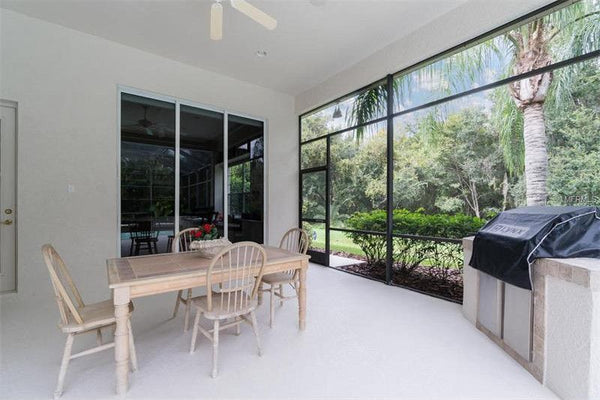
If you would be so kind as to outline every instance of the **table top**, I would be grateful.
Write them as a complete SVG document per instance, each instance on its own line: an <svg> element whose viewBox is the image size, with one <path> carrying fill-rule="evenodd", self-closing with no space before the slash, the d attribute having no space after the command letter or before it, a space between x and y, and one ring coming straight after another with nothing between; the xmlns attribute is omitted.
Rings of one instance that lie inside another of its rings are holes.
<svg viewBox="0 0 600 400"><path fill-rule="evenodd" d="M111 289L118 287L127 286L163 279L167 277L177 277L201 275L206 273L212 260L201 256L196 252L184 252L180 253L168 253L107 259L107 270L109 285ZM270 246L263 246L267 255L265 266L308 260L309 256Z"/></svg>

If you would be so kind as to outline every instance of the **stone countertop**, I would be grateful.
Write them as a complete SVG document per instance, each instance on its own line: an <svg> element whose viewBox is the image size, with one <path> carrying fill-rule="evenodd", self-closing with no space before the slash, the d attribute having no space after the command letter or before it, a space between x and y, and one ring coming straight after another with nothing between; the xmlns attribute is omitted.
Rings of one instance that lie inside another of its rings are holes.
<svg viewBox="0 0 600 400"><path fill-rule="evenodd" d="M600 273L600 259L592 258L571 258L567 259L549 258L547 260L553 263L557 263L558 265L563 266L575 267L587 270L596 273L596 272Z"/></svg>
<svg viewBox="0 0 600 400"><path fill-rule="evenodd" d="M473 243L474 239L474 236L470 236L462 239L463 245L463 247L469 250L472 250Z"/></svg>

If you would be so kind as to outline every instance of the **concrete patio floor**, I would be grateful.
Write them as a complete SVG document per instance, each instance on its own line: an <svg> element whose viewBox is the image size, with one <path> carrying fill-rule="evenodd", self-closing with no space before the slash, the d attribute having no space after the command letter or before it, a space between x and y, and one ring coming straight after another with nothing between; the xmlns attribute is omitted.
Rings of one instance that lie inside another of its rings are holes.
<svg viewBox="0 0 600 400"><path fill-rule="evenodd" d="M248 398L262 399L309 398L478 399L558 399L512 359L463 318L459 305L312 264L308 274L308 299L307 328L303 333L297 330L297 304L289 301L277 310L274 329L268 329L268 304L260 308L258 315L264 353L262 357L257 357L253 334L249 326L243 326L239 337L224 331L220 343L219 377L210 379L210 343L200 336L195 354L189 355L190 333L183 333L183 312L174 321L170 318L176 295L170 294L135 300L135 312L132 318L140 369L131 375L128 399L215 399ZM1 326L0 399L25 399L52 398L65 337L56 327L58 311L53 298L21 298L17 295L0 296ZM93 399L116 398L112 350L72 361L67 374L63 399ZM100 300L107 292L104 282L98 282L98 293L83 293L84 300ZM74 352L95 342L95 335L89 334L75 340Z"/></svg>

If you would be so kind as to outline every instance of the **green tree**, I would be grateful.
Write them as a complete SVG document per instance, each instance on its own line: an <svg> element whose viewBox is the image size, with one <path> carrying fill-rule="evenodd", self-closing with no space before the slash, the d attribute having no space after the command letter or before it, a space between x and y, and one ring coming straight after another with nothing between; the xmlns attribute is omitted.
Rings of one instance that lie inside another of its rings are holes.
<svg viewBox="0 0 600 400"><path fill-rule="evenodd" d="M572 101L568 104L551 104L547 111L549 139L549 199L552 204L567 204L571 203L600 204L600 180L598 176L600 169L600 104L598 98L600 91L600 65L594 61L579 66L572 66L558 72L568 74L572 79Z"/></svg>
<svg viewBox="0 0 600 400"><path fill-rule="evenodd" d="M427 147L437 166L436 171L440 181L445 189L444 195L437 204L438 208L443 208L442 201L448 209L450 199L461 198L468 207L468 211L477 217L482 217L482 205L499 207L500 199L498 190L502 184L505 170L501 151L498 145L498 133L491 125L489 117L481 108L471 107L444 117L442 108L437 110L442 116L431 115L420 122L417 134L427 137ZM459 210L445 209L454 212Z"/></svg>
<svg viewBox="0 0 600 400"><path fill-rule="evenodd" d="M583 0L531 22L518 28L440 61L431 64L417 71L417 75L426 78L433 76L443 79L450 79L452 86L460 85L460 78L473 80L490 69L498 68L498 61L507 58L503 53L508 52L510 58L505 75L517 75L533 71L551 64L558 59L566 59L597 49L600 45L600 4L595 0ZM509 84L509 95L501 97L506 102L495 109L501 110L504 123L500 128L501 144L505 145L504 154L508 168L524 166L527 205L545 204L547 200L548 154L544 106L549 94L560 96L569 90L568 82L555 82L554 86L561 90L550 90L554 77L553 72L546 72ZM388 94L380 87L375 87L362 94L354 104L351 114L354 119L366 121L386 107ZM408 74L396 80L396 99L406 95L405 91L414 75ZM522 138L523 145L516 148L506 146L515 142L515 134ZM520 117L524 126L521 131L513 129Z"/></svg>
<svg viewBox="0 0 600 400"><path fill-rule="evenodd" d="M386 195L386 151L387 137L384 129L378 132L372 133L360 144L355 140L356 133L352 132L335 136L331 141L331 166L332 176L331 180L332 188L331 211L333 224L344 224L348 216L357 211L378 209L385 207Z"/></svg>
<svg viewBox="0 0 600 400"><path fill-rule="evenodd" d="M301 123L301 136L303 141L322 136L326 134L328 130L327 127L327 122L325 116L317 113L306 117L302 118Z"/></svg>
<svg viewBox="0 0 600 400"><path fill-rule="evenodd" d="M413 210L422 208L429 212L436 212L436 200L439 195L439 188L444 186L435 172L440 168L436 163L436 157L431 153L435 150L426 144L426 138L419 134L418 125L398 125L395 132L394 147L394 181L393 202L394 208L403 208Z"/></svg>

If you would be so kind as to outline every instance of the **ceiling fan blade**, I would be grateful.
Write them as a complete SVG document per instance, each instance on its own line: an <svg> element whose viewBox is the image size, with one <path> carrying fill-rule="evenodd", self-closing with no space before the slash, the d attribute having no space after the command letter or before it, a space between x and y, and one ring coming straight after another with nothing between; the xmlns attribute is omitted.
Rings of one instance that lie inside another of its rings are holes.
<svg viewBox="0 0 600 400"><path fill-rule="evenodd" d="M212 4L211 10L210 33L210 38L213 40L222 40L223 20L223 7L218 1Z"/></svg>
<svg viewBox="0 0 600 400"><path fill-rule="evenodd" d="M277 21L272 17L252 5L244 0L230 0L232 7L249 17L266 28L270 30L274 30L277 26Z"/></svg>

